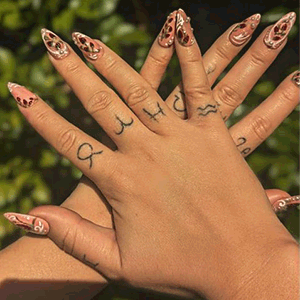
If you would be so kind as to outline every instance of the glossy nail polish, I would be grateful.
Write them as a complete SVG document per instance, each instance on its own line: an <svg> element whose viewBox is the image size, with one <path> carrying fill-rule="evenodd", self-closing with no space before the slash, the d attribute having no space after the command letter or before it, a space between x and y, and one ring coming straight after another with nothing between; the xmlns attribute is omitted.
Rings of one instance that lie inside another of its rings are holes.
<svg viewBox="0 0 300 300"><path fill-rule="evenodd" d="M38 99L37 95L31 92L23 86L19 85L18 84L9 82L8 85L7 85L10 92L13 96L18 104L23 107L27 108L33 106Z"/></svg>
<svg viewBox="0 0 300 300"><path fill-rule="evenodd" d="M275 24L269 29L264 38L264 42L267 47L273 49L277 49L284 42L288 35L296 19L296 15L294 12L290 12L284 16Z"/></svg>
<svg viewBox="0 0 300 300"><path fill-rule="evenodd" d="M47 235L49 231L49 224L44 220L38 217L22 214L11 212L3 214L5 215L3 216L10 221L12 223L18 227L19 227L29 232L40 235Z"/></svg>
<svg viewBox="0 0 300 300"><path fill-rule="evenodd" d="M158 41L161 46L167 48L173 45L174 41L175 34L176 18L177 11L173 11L168 17L158 37Z"/></svg>
<svg viewBox="0 0 300 300"><path fill-rule="evenodd" d="M195 39L193 34L193 30L190 23L190 19L182 9L177 10L176 23L176 35L180 44L184 46L191 46L195 43Z"/></svg>
<svg viewBox="0 0 300 300"><path fill-rule="evenodd" d="M300 195L296 195L298 196L293 196L288 198L282 199L281 199L277 201L273 204L273 208L275 212L286 210L288 206L298 204L300 204Z"/></svg>
<svg viewBox="0 0 300 300"><path fill-rule="evenodd" d="M42 38L45 45L49 53L56 59L62 59L68 55L69 54L69 50L67 44L62 40L54 33L44 28L41 31Z"/></svg>
<svg viewBox="0 0 300 300"><path fill-rule="evenodd" d="M83 34L78 32L74 32L73 34L72 32L72 38L74 42L79 48L86 57L92 60L96 60L100 58L103 54L103 49L99 44L98 42L91 38Z"/></svg>
<svg viewBox="0 0 300 300"><path fill-rule="evenodd" d="M292 79L292 81L296 86L300 87L300 71L298 71L300 70L296 71L294 75L293 74L291 81Z"/></svg>
<svg viewBox="0 0 300 300"><path fill-rule="evenodd" d="M254 31L257 27L260 22L261 18L261 14L255 14L250 17L246 19L242 22L235 26L229 35L229 39L232 44L236 46L241 46L245 44L251 37Z"/></svg>

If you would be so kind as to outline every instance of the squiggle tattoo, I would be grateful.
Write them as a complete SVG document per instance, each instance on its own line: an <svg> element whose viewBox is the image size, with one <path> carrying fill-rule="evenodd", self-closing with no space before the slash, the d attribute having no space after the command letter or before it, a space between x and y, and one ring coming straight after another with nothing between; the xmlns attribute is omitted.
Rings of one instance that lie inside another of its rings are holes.
<svg viewBox="0 0 300 300"><path fill-rule="evenodd" d="M153 119L158 122L158 121L155 117L159 114L161 114L165 116L165 114L163 110L160 106L158 102L157 101L157 105L159 109L157 113L153 114L150 113L150 112L143 108L143 111L150 116L150 119Z"/></svg>
<svg viewBox="0 0 300 300"><path fill-rule="evenodd" d="M120 131L118 132L114 132L118 135L122 134L125 128L126 127L127 127L133 124L134 121L131 117L131 121L128 123L123 122L117 115L116 118L120 123L122 127Z"/></svg>
<svg viewBox="0 0 300 300"><path fill-rule="evenodd" d="M201 113L200 111L199 116L206 116L210 113L216 113L217 111L216 105L213 105L210 104L206 105L204 108L200 107L199 107L196 109L201 111Z"/></svg>
<svg viewBox="0 0 300 300"><path fill-rule="evenodd" d="M185 112L187 111L185 107L184 106L183 96L184 98L185 96L184 92L180 91L179 92L182 96L180 97L179 95L175 95L175 101L173 102L173 106L174 110L178 111L179 112ZM178 105L178 101L179 101L181 100L183 108L179 108Z"/></svg>
<svg viewBox="0 0 300 300"><path fill-rule="evenodd" d="M247 139L245 137L242 137L238 138L239 145L238 143L236 146L239 147L243 145L247 142ZM251 148L247 147L246 148L241 151L241 152L243 155L247 155L251 150Z"/></svg>
<svg viewBox="0 0 300 300"><path fill-rule="evenodd" d="M86 160L89 159L90 161L90 166L89 168L93 167L92 166L92 156L98 154L100 154L104 151L94 152L93 154L93 148L91 144L87 143L83 143L83 144L79 146L77 153L77 155L78 159L82 160ZM87 151L91 153L85 157L81 157L80 154L80 152L84 152L82 151ZM83 149L86 148L86 150ZM87 149L88 148L90 149Z"/></svg>
<svg viewBox="0 0 300 300"><path fill-rule="evenodd" d="M87 260L86 259L86 254L84 254L83 257L83 262L93 268L96 269L96 267L97 267L99 263L95 264L92 263Z"/></svg>

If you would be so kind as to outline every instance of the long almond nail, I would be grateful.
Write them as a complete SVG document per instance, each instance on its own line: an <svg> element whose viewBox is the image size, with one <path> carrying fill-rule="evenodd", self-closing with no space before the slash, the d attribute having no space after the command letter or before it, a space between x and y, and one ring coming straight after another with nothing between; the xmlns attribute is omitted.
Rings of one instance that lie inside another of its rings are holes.
<svg viewBox="0 0 300 300"><path fill-rule="evenodd" d="M48 223L44 220L38 217L33 216L29 215L11 212L3 214L5 215L3 216L10 221L12 223L18 227L19 227L29 232L40 235L47 235L49 231L50 227Z"/></svg>
<svg viewBox="0 0 300 300"><path fill-rule="evenodd" d="M250 17L246 19L242 22L235 26L229 35L229 39L232 44L236 46L241 46L245 44L251 37L254 31L257 27L260 22L261 18L261 14L255 14Z"/></svg>
<svg viewBox="0 0 300 300"><path fill-rule="evenodd" d="M47 29L43 28L41 31L42 38L45 45L49 53L56 59L62 59L68 55L69 54L69 50L67 44L59 37L54 33Z"/></svg>
<svg viewBox="0 0 300 300"><path fill-rule="evenodd" d="M269 29L264 38L264 42L266 46L272 49L277 49L284 42L288 35L291 29L294 24L296 19L296 15L295 12L290 12L284 16L276 23Z"/></svg>
<svg viewBox="0 0 300 300"><path fill-rule="evenodd" d="M273 208L275 212L286 210L288 206L298 204L300 204L300 195L296 195L298 196L295 196L283 199L278 200L273 204Z"/></svg>
<svg viewBox="0 0 300 300"><path fill-rule="evenodd" d="M92 60L96 60L102 56L103 54L103 49L96 40L93 39L83 34L78 32L74 32L73 34L72 32L72 38L74 42L79 48L86 57Z"/></svg>
<svg viewBox="0 0 300 300"><path fill-rule="evenodd" d="M177 11L173 11L168 17L158 37L158 41L161 46L167 48L173 45L174 41L175 34L176 18Z"/></svg>
<svg viewBox="0 0 300 300"><path fill-rule="evenodd" d="M177 10L176 27L176 35L180 44L187 47L192 45L195 43L195 39L193 34L193 30L190 23L190 19L182 9Z"/></svg>
<svg viewBox="0 0 300 300"><path fill-rule="evenodd" d="M292 81L296 86L300 87L300 71L298 71L300 70L296 71L294 75L293 74L291 81L292 79Z"/></svg>
<svg viewBox="0 0 300 300"><path fill-rule="evenodd" d="M18 104L23 107L27 108L33 106L38 99L37 95L31 92L23 86L19 85L18 84L9 82L7 85L9 90L15 99Z"/></svg>

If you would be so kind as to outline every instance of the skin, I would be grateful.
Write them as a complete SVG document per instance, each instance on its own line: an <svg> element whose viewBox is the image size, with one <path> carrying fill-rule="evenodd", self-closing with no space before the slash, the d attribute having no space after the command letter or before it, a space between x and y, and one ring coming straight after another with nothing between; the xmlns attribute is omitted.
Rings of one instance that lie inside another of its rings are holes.
<svg viewBox="0 0 300 300"><path fill-rule="evenodd" d="M107 227L111 227L111 224L108 224L110 219L110 215L108 213L107 223L105 222L101 224L101 220L99 223L99 214L98 217L95 215L94 214L94 218L92 212L88 212L93 216L88 216L89 214L87 213L85 217L84 214L84 210L81 210L77 208L78 212L84 217L93 221L94 219L95 221L94 222L103 226ZM274 97L272 97L269 101L271 104L271 101L278 101L278 98L280 98L279 94L284 92L282 91L286 89L286 87L291 89L293 94L296 94L296 89L295 92L290 82L289 77L286 81L285 85L278 90ZM65 77L69 83L75 82L72 84L75 85L76 81L74 80L70 74L64 73L63 69L64 67L64 65L63 64L57 65L59 64L51 59L53 58L50 58L51 60L58 69L63 76L65 76ZM281 106L284 107L285 107L285 113L283 114L280 114L279 118L284 118L284 114L287 114L293 109L293 107L290 102L288 107L287 103L283 103L285 104ZM154 124L149 122L149 119L151 120L151 115L150 118L148 119L144 119L144 123L148 122L152 125L149 125L146 127L151 126L152 131L155 130L162 130L160 125L158 125L157 129L153 129L155 125ZM251 132L249 132L248 135L249 136L248 140L254 144L251 144L253 148L257 146L260 141L255 140L255 138L253 139L254 141L252 142L251 137ZM143 71L144 69L144 74L149 73L151 74L153 72L145 72L150 66L149 62L147 61L145 64L145 65L141 73L143 74ZM151 112L153 116L156 112L157 113L160 111L158 106L155 106L159 109L154 112L154 113L148 107L142 108L144 109ZM269 132L271 133L270 131L273 131L276 126L276 122L275 122L270 125L270 128ZM76 212L76 205L68 203L66 206L67 208L69 204L70 205L69 208L74 209ZM265 109L261 109L260 112L262 114L266 112L267 111L266 107L267 108L265 105ZM248 126L251 120L252 119L248 119L248 124L246 121L244 127L246 128ZM131 141L134 142L134 138L133 135L131 135L129 136L125 137L133 140ZM101 65L97 67L100 72L100 69L103 73L103 65ZM85 163L91 170L90 165L90 164L85 161L81 161L81 163ZM279 108L278 111L274 111L274 109L270 111L270 115L272 113L279 113ZM238 127L236 132L239 133L239 134L236 134L238 140L238 136L240 135L240 129ZM107 131L113 132L113 131L108 124ZM106 206L102 206L100 205L99 211L104 208L106 209ZM96 157L93 157L94 165L92 166L94 166L97 164L95 163ZM156 51L155 45L154 45L151 51ZM138 121L136 118L134 119L134 115L132 115L131 118L135 120L136 122ZM123 146L124 148L122 149L126 149L127 146L128 148L128 145L124 144ZM151 83L151 78L149 78L147 79L148 83L150 81ZM114 140L115 142L118 137L114 137ZM164 107L163 106L163 103L162 102L160 108ZM160 116L164 114L160 113L157 115ZM111 78L110 78L112 82L115 79ZM94 272L89 268L86 269L88 270ZM125 67L124 69L127 73L127 69ZM271 109L271 105L269 105L269 110ZM194 110L192 108L188 108L192 111ZM155 82L151 85L154 86L155 86ZM73 195L72 197L71 195L70 199L73 199ZM172 51L171 49L166 49L167 51L171 50ZM149 117L149 114L146 113L145 115L147 115ZM85 191L83 194L86 195L87 195ZM77 91L77 93L80 93L80 91ZM163 110L166 110L166 108L163 108ZM127 131L127 128L125 128L124 133L126 129ZM78 148L82 145L84 144L81 144ZM76 194L76 189L74 193ZM101 218L104 220L105 220L105 218ZM87 274L89 274L89 273L87 270ZM157 70L156 66L155 69L156 70ZM112 75L110 76L114 76L116 75ZM91 197L87 197L88 199ZM280 113L282 110L281 108ZM255 135L252 134L254 137ZM99 284L98 289L100 286ZM120 87L121 89L123 88L121 87ZM162 128L164 126L163 124ZM76 198L76 197L74 198L75 200ZM172 98L171 96L170 99ZM210 104L213 105L215 104ZM196 130L195 133L196 135ZM78 202L77 205L79 204ZM82 202L81 205L82 207ZM103 214L102 217L104 214L103 212ZM73 271L74 273L74 268ZM148 66L147 64L148 62Z"/></svg>

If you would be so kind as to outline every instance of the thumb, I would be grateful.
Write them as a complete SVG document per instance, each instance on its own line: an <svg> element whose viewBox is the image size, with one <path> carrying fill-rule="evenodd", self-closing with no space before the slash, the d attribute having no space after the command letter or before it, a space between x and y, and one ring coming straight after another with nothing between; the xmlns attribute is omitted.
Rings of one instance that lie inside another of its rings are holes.
<svg viewBox="0 0 300 300"><path fill-rule="evenodd" d="M10 212L4 214L4 217L17 226L22 228L31 233L42 235L46 235L60 248L67 253L75 257L96 270L100 272L104 276L108 278L116 278L120 268L120 258L119 249L116 240L114 230L97 225L90 221L81 217L79 214L66 208L47 205L37 207L31 210L28 215Z"/></svg>

